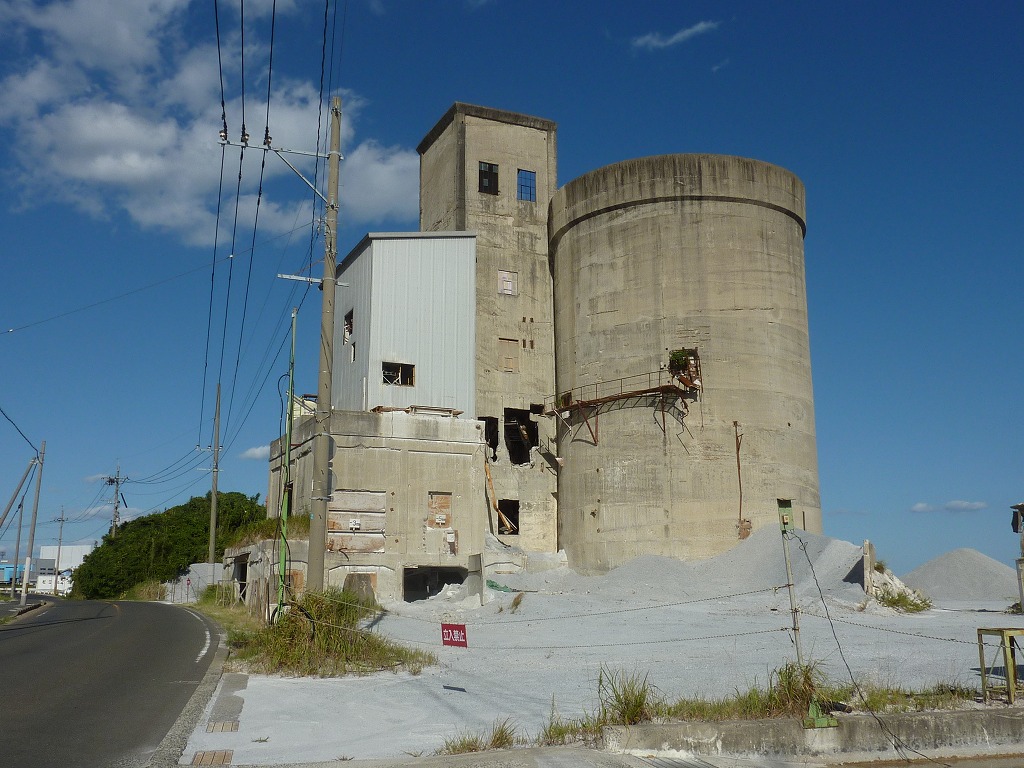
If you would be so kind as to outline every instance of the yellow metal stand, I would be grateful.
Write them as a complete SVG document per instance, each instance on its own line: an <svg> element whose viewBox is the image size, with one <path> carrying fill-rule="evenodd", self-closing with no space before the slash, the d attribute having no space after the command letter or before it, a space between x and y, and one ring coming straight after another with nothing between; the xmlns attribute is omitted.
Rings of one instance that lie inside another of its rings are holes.
<svg viewBox="0 0 1024 768"><path fill-rule="evenodd" d="M1007 696L1009 705L1014 703L1017 689L1016 658L1016 637L1024 636L1024 628L979 628L977 631L981 679L983 699L987 702L990 692L1002 691L1004 686L992 686L989 680L988 668L986 662L984 648L984 637L989 636L994 636L999 638L1004 664Z"/></svg>

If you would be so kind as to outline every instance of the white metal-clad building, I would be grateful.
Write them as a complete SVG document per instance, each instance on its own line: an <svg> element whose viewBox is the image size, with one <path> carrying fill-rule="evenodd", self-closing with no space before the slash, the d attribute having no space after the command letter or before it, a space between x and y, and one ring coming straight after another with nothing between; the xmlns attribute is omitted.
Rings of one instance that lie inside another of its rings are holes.
<svg viewBox="0 0 1024 768"><path fill-rule="evenodd" d="M436 407L461 411L463 417L475 419L475 391L476 237L474 232L420 232L416 233L368 233L339 266L335 311L336 321L332 408L344 411L365 411L380 408Z"/></svg>

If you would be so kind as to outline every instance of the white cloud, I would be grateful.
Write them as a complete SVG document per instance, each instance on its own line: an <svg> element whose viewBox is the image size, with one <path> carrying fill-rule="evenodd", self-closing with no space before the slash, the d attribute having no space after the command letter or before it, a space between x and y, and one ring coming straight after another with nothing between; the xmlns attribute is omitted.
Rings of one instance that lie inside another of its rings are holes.
<svg viewBox="0 0 1024 768"><path fill-rule="evenodd" d="M270 451L270 444L253 447L246 450L240 454L240 458L254 460L265 460L269 459Z"/></svg>
<svg viewBox="0 0 1024 768"><path fill-rule="evenodd" d="M978 511L988 508L987 502L977 501L951 500L939 507L923 502L918 502L911 507L911 512L929 513L942 510L953 512Z"/></svg>
<svg viewBox="0 0 1024 768"><path fill-rule="evenodd" d="M390 217L404 219L415 218L418 212L419 157L415 150L398 147L384 147L371 140L362 143L347 155L342 171L341 211L357 221L374 222Z"/></svg>
<svg viewBox="0 0 1024 768"><path fill-rule="evenodd" d="M0 125L18 165L8 182L19 185L21 205L52 203L55 194L65 203L101 220L125 212L139 227L165 232L193 246L213 243L222 150L217 135L221 127L220 86L216 46L210 41L186 47L187 0L137 0L126 14L122 0L74 0L64 3L23 0L0 9L0 44L11 42L27 50L19 70L0 80ZM341 214L350 226L396 217L414 222L417 216L418 156L412 148L386 147L368 137L356 138L356 126L367 100L342 90L343 185ZM318 85L281 75L274 76L269 128L275 147L309 151L324 146L328 117L321 105ZM312 219L308 189L278 157L268 155L263 170L264 191L259 212L261 233L278 235ZM245 106L250 145L244 156L239 218L251 227L263 158L263 128L267 118L266 91L248 95ZM237 55L224 58L229 140L240 141L242 107L238 94ZM232 209L240 149L226 147L224 205ZM237 10L229 8L221 17L222 44L236 47ZM246 35L246 55L258 61L266 46L254 35ZM290 154L288 160L312 180L313 158ZM268 14L273 0L261 0L250 8L253 15ZM295 0L278 0L277 14L296 9Z"/></svg>
<svg viewBox="0 0 1024 768"><path fill-rule="evenodd" d="M631 41L634 48L650 50L657 50L673 46L689 40L695 37L716 30L720 23L715 21L702 21L690 27L682 29L667 38L659 33L653 32L635 38Z"/></svg>
<svg viewBox="0 0 1024 768"><path fill-rule="evenodd" d="M964 511L976 511L986 509L988 505L984 502L978 501L952 500L943 505L946 510L957 512Z"/></svg>

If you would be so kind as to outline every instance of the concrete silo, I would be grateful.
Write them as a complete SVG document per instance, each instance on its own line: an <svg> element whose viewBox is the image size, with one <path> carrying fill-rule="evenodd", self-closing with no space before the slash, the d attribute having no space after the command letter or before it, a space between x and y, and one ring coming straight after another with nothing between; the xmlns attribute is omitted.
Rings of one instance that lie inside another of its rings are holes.
<svg viewBox="0 0 1024 768"><path fill-rule="evenodd" d="M551 202L549 230L554 286L557 393L547 412L558 421L558 535L575 569L598 573L644 553L694 559L721 553L762 525L777 524L779 504L790 505L796 526L819 533L821 525L804 266L805 200L802 182L785 169L755 160L715 155L668 155L625 161L583 175L556 192Z"/></svg>

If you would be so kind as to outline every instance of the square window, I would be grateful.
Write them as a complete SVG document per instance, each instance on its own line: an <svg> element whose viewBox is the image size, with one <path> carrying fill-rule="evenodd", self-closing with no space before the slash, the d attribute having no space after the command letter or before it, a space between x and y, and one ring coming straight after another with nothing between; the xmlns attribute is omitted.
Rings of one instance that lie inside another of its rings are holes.
<svg viewBox="0 0 1024 768"><path fill-rule="evenodd" d="M498 293L504 295L518 295L518 273L513 271L498 270Z"/></svg>
<svg viewBox="0 0 1024 768"><path fill-rule="evenodd" d="M517 177L517 199L521 201L536 202L536 173L528 170L519 169Z"/></svg>
<svg viewBox="0 0 1024 768"><path fill-rule="evenodd" d="M415 366L411 364L407 364L390 362L382 362L382 381L384 385L405 386L414 386L414 372Z"/></svg>
<svg viewBox="0 0 1024 768"><path fill-rule="evenodd" d="M489 194L498 195L498 165L485 162L479 162L479 192Z"/></svg>

